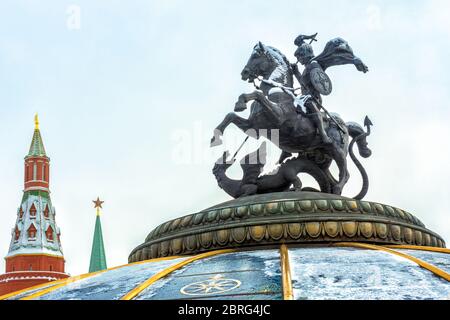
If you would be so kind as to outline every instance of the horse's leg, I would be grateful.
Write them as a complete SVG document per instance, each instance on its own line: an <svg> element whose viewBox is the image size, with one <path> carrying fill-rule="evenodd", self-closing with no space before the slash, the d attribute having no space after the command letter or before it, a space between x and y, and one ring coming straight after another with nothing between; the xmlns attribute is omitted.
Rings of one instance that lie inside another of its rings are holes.
<svg viewBox="0 0 450 320"><path fill-rule="evenodd" d="M214 131L214 135L212 139L211 140L211 145L212 147L217 146L222 144L222 140L221 138L225 129L231 124L235 124L238 128L245 132L247 132L251 127L251 121L247 119L243 118L232 112L228 114L227 114L222 122L218 125Z"/></svg>
<svg viewBox="0 0 450 320"><path fill-rule="evenodd" d="M244 106L246 106L246 103L250 101L255 100L261 104L268 113L272 119L274 121L278 124L281 124L282 122L283 113L277 104L271 101L260 91L255 91L248 94L241 94L238 100L235 105L235 111L242 111Z"/></svg>
<svg viewBox="0 0 450 320"><path fill-rule="evenodd" d="M325 169L327 170L324 170L324 172L327 178L330 183L331 188L333 188L337 183L338 185L338 182L334 177L330 170L329 169Z"/></svg>
<svg viewBox="0 0 450 320"><path fill-rule="evenodd" d="M294 191L296 191L300 192L302 188L302 183L299 177L297 176L295 176L293 181L293 185Z"/></svg>
<svg viewBox="0 0 450 320"><path fill-rule="evenodd" d="M347 165L346 154L337 148L333 151L333 157L338 167L339 171L339 181L332 188L332 193L334 194L341 195L344 187L345 185L348 181L350 177L349 170L348 172Z"/></svg>

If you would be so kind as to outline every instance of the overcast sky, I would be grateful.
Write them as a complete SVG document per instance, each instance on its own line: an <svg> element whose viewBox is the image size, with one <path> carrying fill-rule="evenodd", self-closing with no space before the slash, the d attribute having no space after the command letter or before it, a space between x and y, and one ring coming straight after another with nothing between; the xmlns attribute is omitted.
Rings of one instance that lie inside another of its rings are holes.
<svg viewBox="0 0 450 320"><path fill-rule="evenodd" d="M370 189L366 199L399 207L413 213L431 229L450 241L449 209L450 163L449 140L450 26L448 1L297 1L194 1L112 1L37 1L0 1L0 201L0 255L6 256L23 190L23 158L28 151L33 132L33 114L38 111L41 121L41 130L47 152L51 159L51 189L66 260L66 270L73 275L87 272L96 214L91 201L99 196L105 201L102 219L108 267L126 263L129 252L143 241L152 229L166 220L198 211L229 199L217 186L211 170L215 158L228 147L232 152L244 136L232 125L225 136L226 145L210 151L207 145L213 129L232 108L239 94L253 91L252 86L240 80L240 73L258 40L282 50L293 63L294 39L299 34L319 33L315 51L320 53L327 41L338 36L347 40L355 52L370 68L369 74L358 73L352 65L328 69L334 88L333 94L323 100L328 109L338 112L346 121L362 121L367 114L375 125L369 141L374 156L363 161L370 177ZM350 181L344 191L346 197L358 194L362 180L352 164ZM241 172L236 168L232 172L237 178ZM3 259L0 264L0 274L4 269Z"/></svg>

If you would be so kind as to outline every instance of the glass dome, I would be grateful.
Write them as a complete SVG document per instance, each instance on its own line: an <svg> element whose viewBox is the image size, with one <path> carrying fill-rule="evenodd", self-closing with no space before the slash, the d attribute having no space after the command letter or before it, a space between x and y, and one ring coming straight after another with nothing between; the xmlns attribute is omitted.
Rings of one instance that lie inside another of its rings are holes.
<svg viewBox="0 0 450 320"><path fill-rule="evenodd" d="M325 299L380 300L450 299L450 249L412 246L381 246L356 243L342 243L328 246L298 246L258 247L245 250L239 249L218 250L191 256L174 256L137 262L98 272L56 281L10 294L0 298L10 300L158 300L164 299L265 300L321 300Z"/></svg>

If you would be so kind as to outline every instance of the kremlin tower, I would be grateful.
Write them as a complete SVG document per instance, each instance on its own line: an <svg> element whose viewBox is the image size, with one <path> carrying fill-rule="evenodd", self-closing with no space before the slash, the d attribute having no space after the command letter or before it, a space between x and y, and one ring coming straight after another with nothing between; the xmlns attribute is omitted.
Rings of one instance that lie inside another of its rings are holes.
<svg viewBox="0 0 450 320"><path fill-rule="evenodd" d="M16 222L12 230L10 247L6 258L6 273L0 276L0 295L69 276L65 272L65 263L60 240L60 231L56 224L55 217L56 213L51 201L49 188L50 160L46 154L39 128L39 121L36 114L35 119L35 129L28 155L25 158L24 191L21 203L18 209Z"/></svg>
<svg viewBox="0 0 450 320"><path fill-rule="evenodd" d="M91 253L90 263L89 270L90 273L107 269L107 266L104 246L102 230L100 216L100 210L104 201L101 201L98 196L97 199L93 201L97 210L96 220L93 241Z"/></svg>

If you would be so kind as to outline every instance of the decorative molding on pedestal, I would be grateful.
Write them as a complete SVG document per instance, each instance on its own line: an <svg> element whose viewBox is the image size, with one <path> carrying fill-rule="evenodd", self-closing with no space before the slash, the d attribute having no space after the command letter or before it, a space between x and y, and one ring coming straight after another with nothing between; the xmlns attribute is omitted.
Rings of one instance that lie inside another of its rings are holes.
<svg viewBox="0 0 450 320"><path fill-rule="evenodd" d="M436 247L445 247L445 243L439 235L427 229L423 223L413 215L401 209L378 203L357 200L329 194L306 192L287 192L253 196L232 200L200 212L169 221L160 225L148 235L144 243L133 250L129 256L129 262L133 262L173 255L189 255L217 249L283 244L322 244L340 242L360 242L397 245L401 244Z"/></svg>

